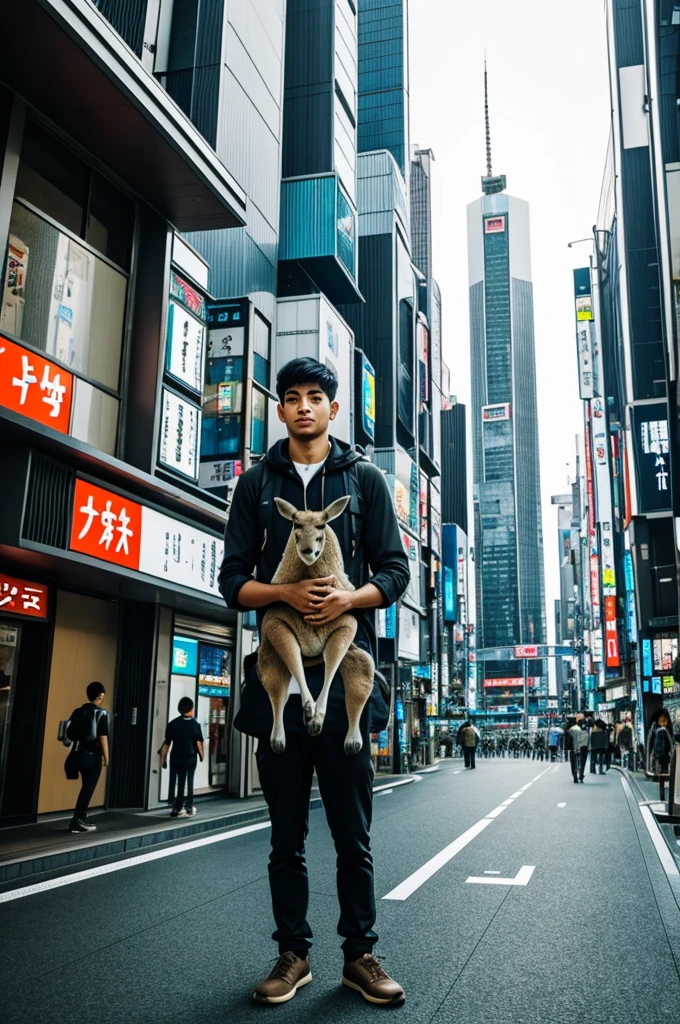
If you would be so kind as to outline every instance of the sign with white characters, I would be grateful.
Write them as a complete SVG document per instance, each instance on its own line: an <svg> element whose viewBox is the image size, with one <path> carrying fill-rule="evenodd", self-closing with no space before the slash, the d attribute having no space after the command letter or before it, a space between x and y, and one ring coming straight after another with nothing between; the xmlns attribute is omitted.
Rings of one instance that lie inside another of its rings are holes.
<svg viewBox="0 0 680 1024"><path fill-rule="evenodd" d="M74 496L70 549L177 585L219 597L217 575L223 556L223 541L207 532L184 523L114 492L77 478Z"/></svg>
<svg viewBox="0 0 680 1024"><path fill-rule="evenodd" d="M11 614L45 619L48 615L48 590L47 586L8 576L0 572L0 614Z"/></svg>
<svg viewBox="0 0 680 1024"><path fill-rule="evenodd" d="M159 463L193 480L197 480L198 470L198 452L201 424L201 412L196 406L166 389L163 389L162 398L161 431L159 453Z"/></svg>
<svg viewBox="0 0 680 1024"><path fill-rule="evenodd" d="M73 375L40 355L27 350L0 335L0 405L28 417L65 434L69 432L73 383Z"/></svg>
<svg viewBox="0 0 680 1024"><path fill-rule="evenodd" d="M669 424L667 403L662 401L633 407L631 413L633 426L635 465L639 512L644 514L672 510L671 465L669 443Z"/></svg>

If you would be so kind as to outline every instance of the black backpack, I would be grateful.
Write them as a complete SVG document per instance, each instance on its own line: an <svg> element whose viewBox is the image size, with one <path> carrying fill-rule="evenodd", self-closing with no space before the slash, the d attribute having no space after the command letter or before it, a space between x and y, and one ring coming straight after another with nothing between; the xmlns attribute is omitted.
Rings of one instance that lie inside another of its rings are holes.
<svg viewBox="0 0 680 1024"><path fill-rule="evenodd" d="M66 728L66 735L70 741L81 743L96 742L98 735L98 724L102 711L98 708L88 704L75 709L71 715Z"/></svg>

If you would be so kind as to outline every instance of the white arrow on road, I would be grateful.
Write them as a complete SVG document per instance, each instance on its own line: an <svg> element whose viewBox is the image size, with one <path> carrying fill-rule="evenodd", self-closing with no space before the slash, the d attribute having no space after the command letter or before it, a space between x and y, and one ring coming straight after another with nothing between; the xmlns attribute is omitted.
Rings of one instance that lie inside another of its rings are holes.
<svg viewBox="0 0 680 1024"><path fill-rule="evenodd" d="M484 877L467 877L466 882L472 884L501 885L516 886L526 886L531 878L535 870L535 866L522 866L514 878Z"/></svg>

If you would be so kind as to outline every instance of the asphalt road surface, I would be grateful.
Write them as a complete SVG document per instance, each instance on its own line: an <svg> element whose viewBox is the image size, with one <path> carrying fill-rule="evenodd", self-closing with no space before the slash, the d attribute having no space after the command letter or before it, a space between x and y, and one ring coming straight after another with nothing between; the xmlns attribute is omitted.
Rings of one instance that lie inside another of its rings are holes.
<svg viewBox="0 0 680 1024"><path fill-rule="evenodd" d="M459 761L447 761L414 783L376 791L373 832L380 942L376 950L407 992L406 1005L391 1011L407 1022L502 1024L667 1024L680 1014L680 911L671 887L676 884L659 858L636 798L616 770L574 786L567 766L520 760L480 761L476 771L464 771ZM322 810L313 811L307 850L312 894L309 917L315 936L311 958L313 981L289 1003L276 1007L253 1007L249 997L276 957L267 881L268 826L254 825L219 835L219 840L184 842L167 850L57 879L55 888L0 893L0 989L4 1024L86 1022L140 1024L251 1022L271 1013L281 1022L364 1022L383 1012L340 984L342 961L337 926L334 851Z"/></svg>

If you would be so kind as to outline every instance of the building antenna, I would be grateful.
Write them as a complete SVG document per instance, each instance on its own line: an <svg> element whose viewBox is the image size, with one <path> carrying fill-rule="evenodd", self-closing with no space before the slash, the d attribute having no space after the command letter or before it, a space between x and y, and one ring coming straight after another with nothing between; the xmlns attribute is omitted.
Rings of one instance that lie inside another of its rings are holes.
<svg viewBox="0 0 680 1024"><path fill-rule="evenodd" d="M493 177L492 166L491 141L490 134L489 106L488 101L488 79L487 70L486 51L485 49L484 66L484 98L485 120L487 177L489 178Z"/></svg>

